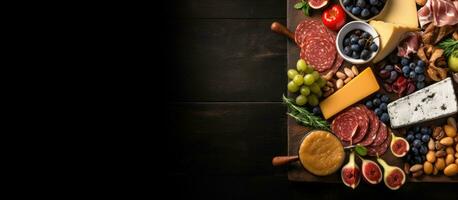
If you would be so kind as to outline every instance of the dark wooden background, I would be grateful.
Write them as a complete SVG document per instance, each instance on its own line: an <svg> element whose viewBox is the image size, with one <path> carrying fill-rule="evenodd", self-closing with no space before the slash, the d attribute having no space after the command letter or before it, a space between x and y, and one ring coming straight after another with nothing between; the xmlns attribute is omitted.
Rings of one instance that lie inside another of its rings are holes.
<svg viewBox="0 0 458 200"><path fill-rule="evenodd" d="M186 0L177 2L168 2L156 9L162 14L156 20L162 22L165 31L161 31L162 37L159 42L164 48L164 57L167 61L160 71L163 79L160 83L168 97L165 101L166 121L166 166L163 166L167 181L159 184L172 189L169 197L207 199L323 199L351 198L371 193L370 199L384 197L376 193L389 193L390 198L397 197L411 198L415 196L434 198L458 199L458 184L443 184L409 183L399 191L389 191L383 185L369 186L363 183L354 191L341 184L303 183L292 183L287 180L286 168L272 168L270 159L275 155L287 154L286 109L280 102L282 94L286 92L286 53L287 39L270 31L270 25L274 20L286 24L286 0Z"/></svg>

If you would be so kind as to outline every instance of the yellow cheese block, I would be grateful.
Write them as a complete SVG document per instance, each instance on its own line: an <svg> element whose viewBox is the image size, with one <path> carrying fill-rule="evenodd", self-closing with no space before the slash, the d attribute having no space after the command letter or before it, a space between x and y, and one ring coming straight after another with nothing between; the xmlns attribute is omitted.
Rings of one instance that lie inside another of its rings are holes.
<svg viewBox="0 0 458 200"><path fill-rule="evenodd" d="M379 90L379 86L375 77L370 67L368 67L362 72L342 88L338 90L333 94L321 102L320 105L321 110L325 119L329 119L329 118L355 103L359 101L373 93Z"/></svg>
<svg viewBox="0 0 458 200"><path fill-rule="evenodd" d="M403 25L410 28L418 28L419 23L417 13L416 3L415 0L388 0L388 4L379 17L376 18L377 20L396 24Z"/></svg>
<svg viewBox="0 0 458 200"><path fill-rule="evenodd" d="M399 42L403 39L403 35L407 32L414 31L418 30L418 28L414 28L408 27L401 25L390 23L379 21L378 21L373 20L368 23L376 30L380 37L380 50L372 62L376 63L380 61L388 55L398 46Z"/></svg>

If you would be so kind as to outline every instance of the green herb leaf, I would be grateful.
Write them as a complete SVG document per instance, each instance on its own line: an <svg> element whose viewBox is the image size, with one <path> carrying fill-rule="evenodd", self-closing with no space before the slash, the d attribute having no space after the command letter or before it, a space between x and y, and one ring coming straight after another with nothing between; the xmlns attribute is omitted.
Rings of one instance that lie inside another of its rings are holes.
<svg viewBox="0 0 458 200"><path fill-rule="evenodd" d="M303 8L307 3L302 1L297 3L294 5L295 10L296 9L298 9L298 10Z"/></svg>
<svg viewBox="0 0 458 200"><path fill-rule="evenodd" d="M443 41L438 45L440 47L438 48L444 49L444 53L448 58L454 52L458 50L458 40L454 40L450 38Z"/></svg>
<svg viewBox="0 0 458 200"><path fill-rule="evenodd" d="M284 104L286 104L288 108L288 112L287 114L295 119L300 123L306 126L319 129L330 131L330 127L328 122L321 118L314 115L305 109L305 108L297 106L294 104L294 100L288 98L283 95L283 100Z"/></svg>
<svg viewBox="0 0 458 200"><path fill-rule="evenodd" d="M309 13L310 7L308 3L307 4L306 2L304 7L302 7L302 9L304 13L304 15L309 16L310 16L310 11Z"/></svg>
<svg viewBox="0 0 458 200"><path fill-rule="evenodd" d="M364 156L367 155L367 150L364 146L358 145L356 145L355 148L356 154L357 152L360 156Z"/></svg>

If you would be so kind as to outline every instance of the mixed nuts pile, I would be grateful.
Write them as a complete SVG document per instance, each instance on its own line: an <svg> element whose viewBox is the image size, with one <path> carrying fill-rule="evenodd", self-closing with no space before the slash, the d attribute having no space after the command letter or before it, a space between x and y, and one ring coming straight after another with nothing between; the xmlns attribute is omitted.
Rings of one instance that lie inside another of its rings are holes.
<svg viewBox="0 0 458 200"><path fill-rule="evenodd" d="M343 70L335 73L335 77L331 72L322 77L327 81L326 87L322 87L324 92L323 96L326 97L332 94L336 91L340 89L346 84L348 83L355 77L360 73L358 69L354 64L351 68L347 67L343 68Z"/></svg>
<svg viewBox="0 0 458 200"><path fill-rule="evenodd" d="M453 117L449 117L446 125L441 126L437 126L433 128L433 133L432 137L429 141L428 146L428 152L426 155L426 161L422 164L416 164L411 166L406 162L404 166L404 171L408 174L412 173L412 177L419 177L424 174L427 175L438 175L441 171L447 176L453 176L458 174L458 138L456 121Z"/></svg>

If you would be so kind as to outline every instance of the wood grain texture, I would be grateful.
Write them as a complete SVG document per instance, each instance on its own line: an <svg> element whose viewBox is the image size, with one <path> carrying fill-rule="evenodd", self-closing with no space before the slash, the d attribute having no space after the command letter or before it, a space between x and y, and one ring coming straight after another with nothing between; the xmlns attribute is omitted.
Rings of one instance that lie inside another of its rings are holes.
<svg viewBox="0 0 458 200"><path fill-rule="evenodd" d="M175 50L173 61L178 68L172 68L175 80L180 82L172 93L172 101L274 101L279 102L286 87L286 76L284 76L286 67L286 38L277 35L270 30L270 26L273 20L239 20L225 19L223 20L179 20L171 22L170 27L180 27L174 30L176 42L180 47Z"/></svg>
<svg viewBox="0 0 458 200"><path fill-rule="evenodd" d="M193 18L206 19L210 18L215 19L215 18L246 19L244 18L254 19L267 18L265 19L276 18L286 18L286 6L285 1L279 0L265 0L261 1L245 0L220 0L216 1L212 0L190 0L188 1L177 1L167 2L165 6L169 8L173 7L176 11L175 15L169 15L173 18Z"/></svg>
<svg viewBox="0 0 458 200"><path fill-rule="evenodd" d="M173 172L190 175L266 175L286 172L284 168L274 168L271 163L272 155L286 155L286 123L285 106L279 103L177 103L171 105L172 109L168 117L172 122L168 141L173 141L166 152L176 152L175 159L171 167Z"/></svg>

